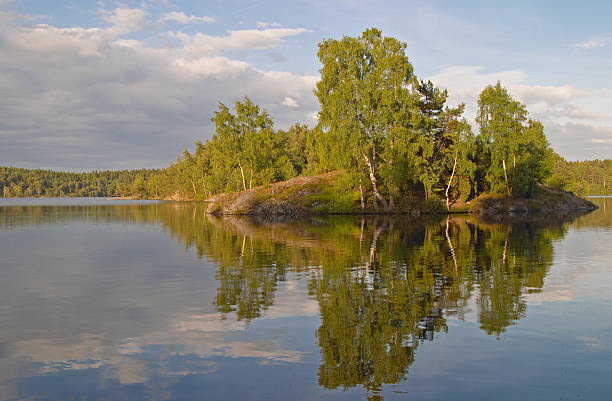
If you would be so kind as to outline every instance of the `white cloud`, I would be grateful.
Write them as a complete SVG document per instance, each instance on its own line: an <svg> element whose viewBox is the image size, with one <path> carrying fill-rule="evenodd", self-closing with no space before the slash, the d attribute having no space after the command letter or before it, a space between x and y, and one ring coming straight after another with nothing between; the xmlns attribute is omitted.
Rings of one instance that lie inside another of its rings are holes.
<svg viewBox="0 0 612 401"><path fill-rule="evenodd" d="M5 24L15 19L15 14L9 12L1 11L0 9L0 25Z"/></svg>
<svg viewBox="0 0 612 401"><path fill-rule="evenodd" d="M120 39L110 43L113 45L121 46L130 48L135 49L143 49L144 45L141 41L137 40L124 39Z"/></svg>
<svg viewBox="0 0 612 401"><path fill-rule="evenodd" d="M292 98L288 96L284 98L284 100L280 103L283 105L289 107L299 107L298 103Z"/></svg>
<svg viewBox="0 0 612 401"><path fill-rule="evenodd" d="M597 120L601 121L612 120L612 116L608 115L600 114L592 112L582 108L569 104L564 106L564 108L559 114L559 116L564 116L572 119L585 120Z"/></svg>
<svg viewBox="0 0 612 401"><path fill-rule="evenodd" d="M40 24L33 26L5 27L5 35L14 50L18 49L34 54L45 53L55 56L65 52L71 53L75 52L81 56L90 56L95 55L100 56L104 48L108 46L110 41L123 35L141 30L146 26L146 12L139 9L118 8L112 12L106 12L102 18L110 25L106 28L86 28L80 27L60 28L47 24Z"/></svg>
<svg viewBox="0 0 612 401"><path fill-rule="evenodd" d="M576 44L576 47L584 49L587 49L600 47L604 47L611 43L612 43L612 37L607 36L609 37L605 37L593 38Z"/></svg>
<svg viewBox="0 0 612 401"><path fill-rule="evenodd" d="M196 22L202 22L213 23L216 21L215 18L207 16L203 16L187 15L183 12L172 11L167 13L162 16L161 21L173 21L182 24L186 24Z"/></svg>
<svg viewBox="0 0 612 401"><path fill-rule="evenodd" d="M146 1L144 0L140 3L147 7L154 6L174 7L176 6L173 4L168 0L150 0Z"/></svg>
<svg viewBox="0 0 612 401"><path fill-rule="evenodd" d="M459 88L468 91L472 91L478 88L481 90L486 86L499 80L506 85L516 85L522 82L526 79L527 75L524 71L518 70L511 70L495 72L483 72L485 67L477 66L452 66L443 69L439 74L428 78L437 85L449 88Z"/></svg>
<svg viewBox="0 0 612 401"><path fill-rule="evenodd" d="M149 14L145 11L140 9L120 8L116 8L113 13L105 15L102 17L104 21L110 24L110 27L106 29L112 36L119 36L142 30L146 25L146 16Z"/></svg>
<svg viewBox="0 0 612 401"><path fill-rule="evenodd" d="M231 60L225 57L216 56L214 57L202 57L195 59L190 59L180 58L175 60L174 65L185 72L202 77L214 77L222 79L236 78L238 74L243 73L251 68L246 62Z"/></svg>
<svg viewBox="0 0 612 401"><path fill-rule="evenodd" d="M182 42L185 52L193 54L208 54L217 53L223 51L264 50L275 48L281 45L285 42L285 38L302 34L310 31L304 28L296 28L292 29L284 28L274 28L276 29L254 30L231 30L227 36L212 36L199 32L193 35L180 32L175 33L174 36Z"/></svg>
<svg viewBox="0 0 612 401"><path fill-rule="evenodd" d="M551 105L557 105L583 96L587 94L587 92L577 89L570 85L558 86L522 85L511 85L511 92L521 99L524 103L531 104L540 102L544 102Z"/></svg>
<svg viewBox="0 0 612 401"><path fill-rule="evenodd" d="M277 22L267 22L257 21L256 23L256 27L259 28L275 28L282 27L283 25Z"/></svg>
<svg viewBox="0 0 612 401"><path fill-rule="evenodd" d="M0 158L2 164L56 169L164 167L184 147L191 148L196 140L211 137L213 130L210 118L219 101L230 104L247 95L270 112L279 128L285 128L295 122L313 123L306 119L319 108L312 93L317 77L286 72L270 72L257 70L243 60L221 54L227 50L247 50L270 49L281 45L287 37L305 32L304 28L236 31L223 36L174 34L174 38L180 37L185 46L161 47L150 46L147 41L123 36L147 27L147 14L141 10L118 9L103 16L109 27L82 27L60 28L49 24L0 26L0 94ZM278 101L288 97L295 100L297 107L282 106Z"/></svg>
<svg viewBox="0 0 612 401"><path fill-rule="evenodd" d="M577 123L573 122L561 123L551 122L545 125L546 134L551 142L555 150L563 156L571 160L591 160L596 158L603 159L609 159L612 154L612 128L597 126L592 124L581 122Z"/></svg>
<svg viewBox="0 0 612 401"><path fill-rule="evenodd" d="M45 24L40 24L33 27L21 27L8 30L6 37L10 44L16 49L35 54L45 53L52 54L57 54L67 52L75 52L81 56L96 55L100 54L100 49L105 43L106 31L99 28L84 28L80 27L70 28L59 28Z"/></svg>
<svg viewBox="0 0 612 401"><path fill-rule="evenodd" d="M612 138L591 138L589 141L589 142L597 144L611 144L612 146Z"/></svg>

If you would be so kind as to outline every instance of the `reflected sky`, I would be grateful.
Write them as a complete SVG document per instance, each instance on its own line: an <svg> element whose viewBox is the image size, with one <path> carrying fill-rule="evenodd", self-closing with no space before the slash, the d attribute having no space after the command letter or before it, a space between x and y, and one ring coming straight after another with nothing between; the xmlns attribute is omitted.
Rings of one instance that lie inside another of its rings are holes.
<svg viewBox="0 0 612 401"><path fill-rule="evenodd" d="M0 201L0 400L121 399L189 400L196 399L300 400L335 399L607 399L612 351L612 307L610 300L612 281L612 199L595 199L601 208L589 215L539 219L522 218L482 221L477 216L368 218L346 217L317 218L306 221L269 221L207 216L201 203L120 202L85 199L34 204Z"/></svg>

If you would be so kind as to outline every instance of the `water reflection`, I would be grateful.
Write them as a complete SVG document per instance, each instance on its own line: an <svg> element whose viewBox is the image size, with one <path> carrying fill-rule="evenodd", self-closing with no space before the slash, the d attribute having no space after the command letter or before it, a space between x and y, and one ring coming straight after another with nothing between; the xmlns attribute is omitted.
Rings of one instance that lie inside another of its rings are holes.
<svg viewBox="0 0 612 401"><path fill-rule="evenodd" d="M285 279L287 268L298 270L310 265L309 289L318 302L321 323L315 334L323 358L318 373L320 386L333 389L363 385L372 395L380 392L382 384L399 382L406 376L420 342L434 340L436 332L447 330L446 318L450 315L463 316L470 299L475 301L481 329L488 334L499 336L526 313L525 293L540 291L553 254L553 242L565 234L564 221L549 221L545 224L529 221L515 221L511 224L488 223L468 217L418 219L408 217L336 218L317 221L312 224L296 222L251 224L245 219L207 217L208 223L222 230L202 230L215 233L215 241L202 240L203 253L216 259L220 266L216 277L220 284L216 304L221 312L236 311L238 318L254 318L272 304L275 284Z"/></svg>
<svg viewBox="0 0 612 401"><path fill-rule="evenodd" d="M405 380L423 342L435 343L440 333L447 333L450 320L476 320L483 333L498 338L527 314L527 295L541 292L554 255L554 244L566 234L571 224L588 227L588 215L569 225L575 216L543 220L520 218L485 221L476 216L428 217L335 217L306 220L273 221L241 218L219 218L206 215L204 204L160 204L139 205L55 206L0 207L0 228L6 240L11 233L21 232L25 240L37 243L36 230L46 227L63 227L72 232L63 234L73 242L81 230L89 242L76 245L82 252L57 249L25 260L10 260L5 247L0 257L10 268L4 273L2 291L14 297L0 308L1 337L0 360L2 398L47 399L51 387L58 398L68 398L56 375L70 376L70 372L82 371L98 379L70 394L98 399L117 398L191 399L197 389L236 381L227 369L238 369L232 360L255 360L259 366L302 364L306 370L317 371L317 385L327 389L365 388L369 398L382 398L383 386ZM163 245L151 232L159 225L188 253L182 257ZM291 376L298 386L306 386L308 375ZM243 398L248 392L248 386L237 386L232 391ZM302 319L279 328L278 319ZM228 398L228 392L211 392L209 398ZM33 322L24 316L41 316L37 308L46 311L41 319ZM53 387L43 379L55 373ZM96 256L101 246L114 251ZM119 252L121 240L131 251ZM274 371L282 382L284 369ZM303 344L314 341L318 350ZM192 249L201 262L191 258ZM207 270L196 267L203 261ZM200 384L188 381L197 376ZM69 252L58 256L52 252Z"/></svg>

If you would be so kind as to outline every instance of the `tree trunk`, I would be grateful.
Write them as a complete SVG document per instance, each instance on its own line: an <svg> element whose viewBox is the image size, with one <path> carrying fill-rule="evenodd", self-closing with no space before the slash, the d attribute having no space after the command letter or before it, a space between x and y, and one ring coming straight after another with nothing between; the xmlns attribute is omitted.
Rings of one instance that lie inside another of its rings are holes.
<svg viewBox="0 0 612 401"><path fill-rule="evenodd" d="M253 188L252 187L253 175L253 170L254 169L250 168L250 174L249 185L249 189Z"/></svg>
<svg viewBox="0 0 612 401"><path fill-rule="evenodd" d="M242 257L244 256L246 241L246 235L243 235L243 240L241 248L240 259L240 264L242 267Z"/></svg>
<svg viewBox="0 0 612 401"><path fill-rule="evenodd" d="M359 240L360 248L360 256L361 254L362 246L363 242L363 238L365 221L364 217L362 216L361 220L360 229L360 236Z"/></svg>
<svg viewBox="0 0 612 401"><path fill-rule="evenodd" d="M363 188L362 183L362 179L360 176L359 180L360 184L359 185L359 190L360 198L361 210L364 211L365 211L365 204Z"/></svg>
<svg viewBox="0 0 612 401"><path fill-rule="evenodd" d="M445 194L446 198L446 202L447 210L450 211L449 195L449 191L454 177L457 162L458 154L456 154L454 161L454 163L451 176L448 183Z"/></svg>
<svg viewBox="0 0 612 401"><path fill-rule="evenodd" d="M242 182L243 184L243 188L246 192L246 182L243 168L240 162L238 163L241 174Z"/></svg>
<svg viewBox="0 0 612 401"><path fill-rule="evenodd" d="M374 224L373 236L370 249L369 258L369 262L368 267L372 269L373 268L375 273L376 265L375 263L376 259L376 255L377 241L380 235L384 229L386 225L386 220L383 220L383 225L381 226L378 225L378 216L374 220Z"/></svg>
<svg viewBox="0 0 612 401"><path fill-rule="evenodd" d="M365 153L362 153L364 158L365 163L368 168L369 175L372 186L373 193L376 199L376 200L380 201L384 209L387 209L387 205L386 201L379 192L377 188L375 172L375 166L370 159Z"/></svg>
<svg viewBox="0 0 612 401"><path fill-rule="evenodd" d="M512 174L513 182L513 189L516 185L516 156L513 152L513 170Z"/></svg>
<svg viewBox="0 0 612 401"><path fill-rule="evenodd" d="M389 209L392 210L395 208L394 201L394 196L395 186L393 180L389 180L391 181L391 185L389 187ZM388 163L391 170L392 172L393 168L394 158L391 156L389 159ZM392 155L393 155L393 153L394 141L391 142Z"/></svg>
<svg viewBox="0 0 612 401"><path fill-rule="evenodd" d="M456 273L458 271L458 267L457 260L455 252L449 233L449 222L450 216L447 216L446 225L446 233L445 231L447 241L450 249L450 250L453 260Z"/></svg>
<svg viewBox="0 0 612 401"><path fill-rule="evenodd" d="M502 160L503 165L505 180L508 195L511 195L511 193L508 181L506 165L505 159Z"/></svg>

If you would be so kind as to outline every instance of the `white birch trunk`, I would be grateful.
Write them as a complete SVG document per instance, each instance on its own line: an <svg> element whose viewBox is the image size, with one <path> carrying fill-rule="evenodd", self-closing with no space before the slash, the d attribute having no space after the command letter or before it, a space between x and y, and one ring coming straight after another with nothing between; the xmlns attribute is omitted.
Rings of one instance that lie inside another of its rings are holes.
<svg viewBox="0 0 612 401"><path fill-rule="evenodd" d="M238 163L241 174L242 182L243 184L243 188L246 192L246 182L243 168L240 162Z"/></svg>
<svg viewBox="0 0 612 401"><path fill-rule="evenodd" d="M446 233L445 231L447 241L449 246L450 250L454 263L455 270L456 272L458 271L458 267L457 260L455 252L449 233L449 221L450 217L448 216L447 215L446 228Z"/></svg>
<svg viewBox="0 0 612 401"><path fill-rule="evenodd" d="M365 211L365 203L364 196L363 187L361 183L361 177L360 179L359 190L360 198L361 210L364 211Z"/></svg>
<svg viewBox="0 0 612 401"><path fill-rule="evenodd" d="M373 193L376 199L380 201L384 209L387 209L387 203L386 201L379 192L377 188L375 173L375 168L369 157L364 153L362 153L367 167L368 167L370 180L371 181Z"/></svg>
<svg viewBox="0 0 612 401"><path fill-rule="evenodd" d="M502 160L504 173L506 186L507 187L507 191L508 195L511 195L510 189L508 181L506 165L505 159Z"/></svg>
<svg viewBox="0 0 612 401"><path fill-rule="evenodd" d="M458 153L455 157L451 176L448 183L445 193L447 210L450 211L449 196L449 192L456 169L457 160L458 158Z"/></svg>

